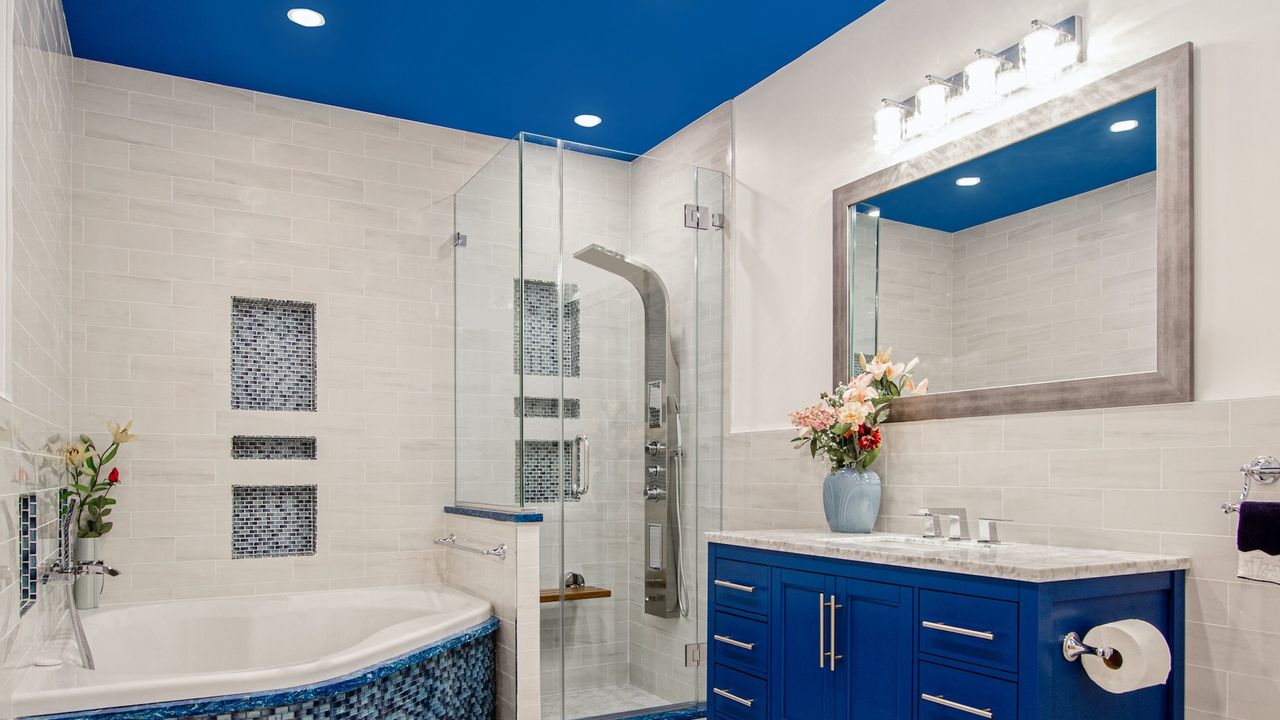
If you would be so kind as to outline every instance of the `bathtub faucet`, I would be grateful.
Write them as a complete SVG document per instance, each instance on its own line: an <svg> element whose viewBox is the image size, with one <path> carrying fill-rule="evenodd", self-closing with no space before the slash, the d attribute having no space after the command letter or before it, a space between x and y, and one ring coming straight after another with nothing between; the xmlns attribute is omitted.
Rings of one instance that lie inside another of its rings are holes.
<svg viewBox="0 0 1280 720"><path fill-rule="evenodd" d="M80 655L82 667L89 670L95 669L95 665L90 647L74 597L74 583L79 578L86 575L117 576L121 573L100 560L92 561L70 561L75 540L73 522L77 502L77 498L70 498L62 514L59 531L60 549L57 559L39 572L39 584L44 585L52 578L65 579L67 605Z"/></svg>

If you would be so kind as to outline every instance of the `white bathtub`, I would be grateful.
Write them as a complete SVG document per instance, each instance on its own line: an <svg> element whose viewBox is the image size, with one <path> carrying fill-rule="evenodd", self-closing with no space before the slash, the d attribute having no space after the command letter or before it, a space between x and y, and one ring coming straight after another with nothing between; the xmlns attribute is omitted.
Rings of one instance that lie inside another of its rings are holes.
<svg viewBox="0 0 1280 720"><path fill-rule="evenodd" d="M98 670L81 669L75 647L67 647L60 668L33 668L12 698L14 715L24 716L252 693L296 687L344 676L415 650L489 619L491 604L451 588L434 586L303 593L116 606L81 613Z"/></svg>

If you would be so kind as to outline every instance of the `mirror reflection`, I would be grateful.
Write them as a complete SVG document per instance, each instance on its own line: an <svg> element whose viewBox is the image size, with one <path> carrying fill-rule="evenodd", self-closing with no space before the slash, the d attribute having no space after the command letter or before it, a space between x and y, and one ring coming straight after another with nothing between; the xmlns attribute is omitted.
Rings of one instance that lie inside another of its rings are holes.
<svg viewBox="0 0 1280 720"><path fill-rule="evenodd" d="M895 347L895 356L920 356L932 393L1153 371L1156 367L1156 96L1151 91L849 207L850 357L872 353L878 345Z"/></svg>

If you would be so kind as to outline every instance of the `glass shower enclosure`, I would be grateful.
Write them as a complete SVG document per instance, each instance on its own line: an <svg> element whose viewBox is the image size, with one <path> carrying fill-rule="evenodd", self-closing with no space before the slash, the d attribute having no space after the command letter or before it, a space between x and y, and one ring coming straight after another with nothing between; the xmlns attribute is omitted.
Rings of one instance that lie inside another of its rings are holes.
<svg viewBox="0 0 1280 720"><path fill-rule="evenodd" d="M615 152L524 133L509 143L455 195L455 276L456 500L463 504L540 509L544 515L540 550L542 719L563 720L694 706L705 701L702 670L686 660L686 646L701 642L706 615L704 530L719 529L723 392L724 177L721 173L666 159Z"/></svg>

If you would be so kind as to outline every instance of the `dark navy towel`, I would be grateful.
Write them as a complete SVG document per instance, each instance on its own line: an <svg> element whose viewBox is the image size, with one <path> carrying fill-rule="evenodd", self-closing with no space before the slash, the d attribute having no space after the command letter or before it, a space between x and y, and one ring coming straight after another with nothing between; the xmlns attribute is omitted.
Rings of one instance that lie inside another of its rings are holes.
<svg viewBox="0 0 1280 720"><path fill-rule="evenodd" d="M1280 555L1280 502L1262 502L1248 501L1241 504L1239 508L1240 518L1237 537L1237 547L1240 552L1247 552L1259 550L1273 556Z"/></svg>

